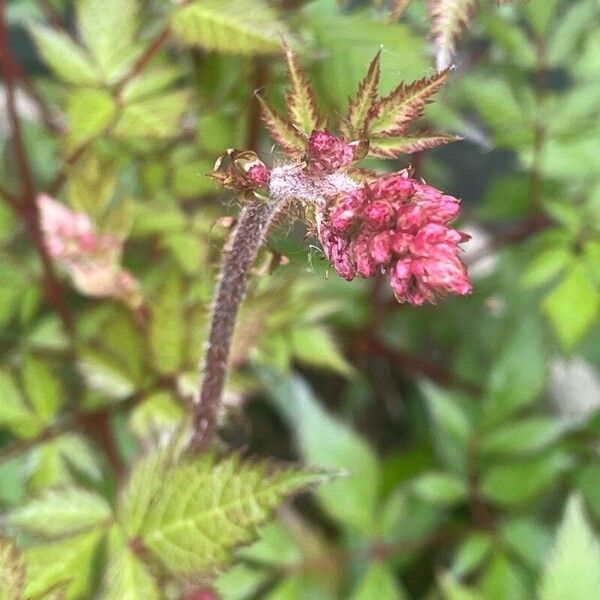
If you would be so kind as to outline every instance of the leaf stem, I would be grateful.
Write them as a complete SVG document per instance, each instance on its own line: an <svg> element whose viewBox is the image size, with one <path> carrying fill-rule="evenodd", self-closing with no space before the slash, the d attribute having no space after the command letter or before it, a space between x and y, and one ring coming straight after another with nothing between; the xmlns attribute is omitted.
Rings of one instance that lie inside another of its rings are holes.
<svg viewBox="0 0 600 600"><path fill-rule="evenodd" d="M273 201L269 202L251 201L241 211L237 225L223 252L221 265L212 305L209 334L204 359L200 369L203 379L194 407L193 418L194 431L191 446L193 452L202 452L210 445L214 437L221 405L221 399L228 367L228 362L234 330L239 308L247 290L249 272L268 233L285 205L285 201Z"/></svg>

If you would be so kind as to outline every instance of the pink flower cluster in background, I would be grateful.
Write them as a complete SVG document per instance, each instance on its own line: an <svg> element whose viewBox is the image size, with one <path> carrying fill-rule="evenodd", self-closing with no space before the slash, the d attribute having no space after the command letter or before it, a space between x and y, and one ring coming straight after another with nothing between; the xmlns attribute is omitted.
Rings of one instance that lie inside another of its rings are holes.
<svg viewBox="0 0 600 600"><path fill-rule="evenodd" d="M138 283L129 272L121 268L120 263L123 246L122 241L115 236L98 232L87 213L73 211L62 203L46 195L39 195L38 202L41 229L44 237L44 243L50 255L67 269L77 289L85 295L100 297L117 297L135 308L141 304L141 297Z"/></svg>
<svg viewBox="0 0 600 600"><path fill-rule="evenodd" d="M426 302L435 302L437 296L444 296L448 293L462 295L470 293L472 289L465 267L459 257L459 243L469 239L467 235L447 225L459 213L459 200L411 177L404 171L396 174L382 176L370 184L366 183L354 191L340 194L319 216L318 233L326 255L340 275L350 281L356 276L371 277L378 272L387 272L397 301L420 305Z"/></svg>

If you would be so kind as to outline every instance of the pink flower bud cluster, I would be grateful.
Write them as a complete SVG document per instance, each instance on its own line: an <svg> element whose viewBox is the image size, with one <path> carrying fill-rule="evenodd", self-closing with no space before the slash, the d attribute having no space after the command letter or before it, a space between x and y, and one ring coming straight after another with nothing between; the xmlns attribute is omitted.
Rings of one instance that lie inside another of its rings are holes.
<svg viewBox="0 0 600 600"><path fill-rule="evenodd" d="M330 174L349 166L355 161L355 147L347 143L346 138L336 136L328 130L314 130L308 139L307 152L306 156L309 174L316 176Z"/></svg>
<svg viewBox="0 0 600 600"><path fill-rule="evenodd" d="M115 236L98 232L87 214L70 210L67 206L46 195L39 195L38 206L40 217L40 224L46 248L50 256L62 264L68 271L77 289L87 295L99 297L114 297L122 299L134 307L140 306L141 300L138 283L129 272L121 268L120 261L122 250L122 242Z"/></svg>
<svg viewBox="0 0 600 600"><path fill-rule="evenodd" d="M459 212L459 201L424 183L410 178L407 172L383 176L372 183L339 195L319 216L318 232L326 255L342 277L351 281L355 276L372 277L379 271L387 273L397 301L420 305L427 302L435 303L436 297L452 293L462 295L470 293L472 288L465 267L459 258L459 243L469 239L467 235L447 225Z"/></svg>

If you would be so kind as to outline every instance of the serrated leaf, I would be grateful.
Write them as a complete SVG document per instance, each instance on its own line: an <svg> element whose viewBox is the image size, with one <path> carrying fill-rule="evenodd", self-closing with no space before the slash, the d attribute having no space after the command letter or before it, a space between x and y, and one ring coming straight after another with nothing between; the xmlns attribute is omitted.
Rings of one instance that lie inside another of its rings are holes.
<svg viewBox="0 0 600 600"><path fill-rule="evenodd" d="M59 541L30 547L24 550L22 555L27 568L27 584L25 590L25 598L40 596L59 586L64 586L64 590L66 599L84 598L89 597L90 587L93 580L92 570L96 553L103 534L98 531L93 531Z"/></svg>
<svg viewBox="0 0 600 600"><path fill-rule="evenodd" d="M163 482L168 467L172 462L171 448L167 448L150 453L139 459L132 469L126 486L122 493L118 508L118 519L127 535L132 538L137 535L141 529L150 506Z"/></svg>
<svg viewBox="0 0 600 600"><path fill-rule="evenodd" d="M77 7L78 25L84 42L108 81L113 82L120 76L124 74L139 53L139 49L134 42L134 38L138 25L138 12L139 8L137 0L79 0Z"/></svg>
<svg viewBox="0 0 600 600"><path fill-rule="evenodd" d="M434 148L451 142L458 141L463 138L449 134L439 133L433 133L429 134L420 134L400 136L380 137L371 137L369 140L369 155L377 157L390 158L395 158L402 154L409 154Z"/></svg>
<svg viewBox="0 0 600 600"><path fill-rule="evenodd" d="M281 34L285 32L285 26L279 21L275 12L267 3L261 0L201 0L179 8L171 16L171 27L175 36L185 44L197 45L209 50L229 53L250 55L261 54L274 54L281 50Z"/></svg>
<svg viewBox="0 0 600 600"><path fill-rule="evenodd" d="M141 533L142 542L171 572L187 576L213 570L229 562L233 548L254 540L256 527L269 519L274 509L292 494L327 479L324 474L313 471L303 471L293 467L277 467L263 461L242 461L235 455L216 461L213 455L206 455L201 458L181 463L168 471L144 518Z"/></svg>
<svg viewBox="0 0 600 600"><path fill-rule="evenodd" d="M146 567L133 552L126 548L117 554L110 563L106 575L106 581L103 600L160 600L158 585Z"/></svg>
<svg viewBox="0 0 600 600"><path fill-rule="evenodd" d="M69 132L67 138L69 147L74 148L105 131L115 115L117 110L117 104L110 94L106 90L89 88L80 88L71 92L68 97L66 110L69 123Z"/></svg>
<svg viewBox="0 0 600 600"><path fill-rule="evenodd" d="M0 397L2 400L0 403L0 427L6 427L20 437L26 438L35 436L42 428L43 424L37 415L35 415L25 403L21 394L13 378L8 372L0 371Z"/></svg>
<svg viewBox="0 0 600 600"><path fill-rule="evenodd" d="M286 119L281 116L273 109L259 96L257 96L261 109L262 120L269 131L272 137L287 153L294 154L299 154L303 152L306 146L306 140L298 130Z"/></svg>
<svg viewBox="0 0 600 600"><path fill-rule="evenodd" d="M450 70L446 69L428 77L407 84L403 82L399 85L387 96L378 100L370 110L367 123L367 132L369 137L398 135L404 133L408 124L421 116L427 103L431 101L431 97L444 86Z"/></svg>
<svg viewBox="0 0 600 600"><path fill-rule="evenodd" d="M586 516L581 498L573 495L568 501L563 519L557 532L552 553L544 568L539 594L540 600L586 600L597 597L600 586L600 545Z"/></svg>
<svg viewBox="0 0 600 600"><path fill-rule="evenodd" d="M23 385L29 401L35 412L44 423L48 424L52 422L58 410L64 402L64 391L60 380L53 371L48 362L29 354L24 357L22 371Z"/></svg>
<svg viewBox="0 0 600 600"><path fill-rule="evenodd" d="M600 292L593 284L588 273L583 265L577 264L569 271L562 280L543 300L542 308L554 329L563 348L568 351L572 350L575 346L592 326L600 314Z"/></svg>
<svg viewBox="0 0 600 600"><path fill-rule="evenodd" d="M126 106L114 128L113 133L117 138L148 138L167 139L180 134L183 116L189 105L191 97L190 92L185 90L179 90L170 93L142 99Z"/></svg>
<svg viewBox="0 0 600 600"><path fill-rule="evenodd" d="M181 278L174 269L165 280L156 298L151 305L151 317L149 325L149 339L152 364L158 372L166 374L174 373L181 365L184 357L185 327L183 309L183 294Z"/></svg>
<svg viewBox="0 0 600 600"><path fill-rule="evenodd" d="M10 523L15 527L45 537L54 537L67 535L80 532L101 525L109 519L112 514L110 506L101 496L81 488L69 487L61 489L52 489L45 492L40 498L32 500L10 513L9 517Z"/></svg>
<svg viewBox="0 0 600 600"><path fill-rule="evenodd" d="M460 35L469 23L476 4L475 0L429 0L429 11L432 19L430 32L434 43L436 54L436 62L438 69L446 69L451 65L454 57L456 41Z"/></svg>
<svg viewBox="0 0 600 600"><path fill-rule="evenodd" d="M302 131L309 135L313 130L322 128L325 124L325 120L319 113L316 104L315 94L311 84L306 74L301 67L299 59L296 53L286 44L284 47L284 55L286 63L289 81L289 87L286 96L286 104L291 121Z"/></svg>
<svg viewBox="0 0 600 600"><path fill-rule="evenodd" d="M67 35L49 28L38 26L31 26L29 30L40 53L45 61L55 73L59 77L69 83L80 85L86 85L96 83L100 77L95 67L86 55L84 49L79 46Z"/></svg>
<svg viewBox="0 0 600 600"><path fill-rule="evenodd" d="M26 574L26 569L16 548L10 541L4 539L0 539L0 597L4 600L22 600L22 594L25 586Z"/></svg>
<svg viewBox="0 0 600 600"><path fill-rule="evenodd" d="M358 92L355 98L350 100L347 115L342 124L341 130L347 136L353 139L362 135L366 127L369 114L376 100L381 70L380 63L381 49L376 55L370 64L367 73L364 78L359 84Z"/></svg>
<svg viewBox="0 0 600 600"><path fill-rule="evenodd" d="M444 600L485 600L483 596L476 591L465 586L461 583L450 573L446 573L439 577L439 583L442 590L442 596Z"/></svg>
<svg viewBox="0 0 600 600"><path fill-rule="evenodd" d="M378 501L381 474L378 459L374 452L362 438L346 424L332 417L322 408L304 381L300 377L280 378L273 373L268 381L268 391L279 409L295 430L303 458L310 464L330 468L340 469L348 475L317 491L317 496L325 509L336 519L353 529L363 532L371 532L374 526L375 512Z"/></svg>

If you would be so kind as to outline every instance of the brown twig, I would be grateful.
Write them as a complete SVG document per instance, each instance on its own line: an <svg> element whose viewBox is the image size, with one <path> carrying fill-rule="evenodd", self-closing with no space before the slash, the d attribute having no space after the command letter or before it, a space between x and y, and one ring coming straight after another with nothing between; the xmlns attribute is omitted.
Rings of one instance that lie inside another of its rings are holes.
<svg viewBox="0 0 600 600"><path fill-rule="evenodd" d="M436 382L442 385L456 388L476 396L481 394L482 389L478 384L464 379L454 374L442 367L436 364L414 355L404 350L390 347L379 339L372 336L367 341L369 348L379 354L385 357L401 368L413 374L423 375Z"/></svg>
<svg viewBox="0 0 600 600"><path fill-rule="evenodd" d="M10 48L8 28L6 21L6 14L5 0L0 0L0 64L6 88L6 98L7 110L18 173L21 186L21 196L20 201L12 205L18 212L22 218L27 231L37 250L42 264L44 275L43 285L46 296L60 317L66 331L70 334L73 330L73 321L66 302L64 290L60 282L55 276L52 263L45 247L39 225L39 219L34 178L30 168L23 140L20 121L16 108L15 97L15 85L18 69Z"/></svg>
<svg viewBox="0 0 600 600"><path fill-rule="evenodd" d="M223 251L223 256L216 288L213 298L208 341L201 371L203 379L193 413L194 434L191 446L193 451L200 452L206 449L212 442L215 432L221 404L221 398L227 372L230 349L239 308L246 292L249 272L269 231L283 207L284 203L275 201L265 202L253 200L244 206L240 214L235 230Z"/></svg>

